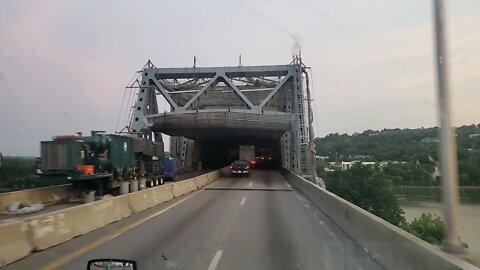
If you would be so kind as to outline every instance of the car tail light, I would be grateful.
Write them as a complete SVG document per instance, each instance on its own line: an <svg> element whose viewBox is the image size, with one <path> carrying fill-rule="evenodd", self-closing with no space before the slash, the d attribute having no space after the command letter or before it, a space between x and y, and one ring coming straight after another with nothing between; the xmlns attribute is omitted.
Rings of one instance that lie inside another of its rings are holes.
<svg viewBox="0 0 480 270"><path fill-rule="evenodd" d="M233 166L230 166L230 169L233 169Z"/></svg>
<svg viewBox="0 0 480 270"><path fill-rule="evenodd" d="M251 168L248 166L245 168L248 170Z"/></svg>

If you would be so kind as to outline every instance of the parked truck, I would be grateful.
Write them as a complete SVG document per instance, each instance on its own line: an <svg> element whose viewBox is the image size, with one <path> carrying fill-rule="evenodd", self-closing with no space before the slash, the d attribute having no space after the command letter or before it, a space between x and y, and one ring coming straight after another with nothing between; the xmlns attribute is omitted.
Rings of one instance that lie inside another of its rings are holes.
<svg viewBox="0 0 480 270"><path fill-rule="evenodd" d="M91 136L72 135L54 136L51 141L41 141L41 155L39 176L45 181L53 182L67 180L72 183L73 188L78 194L86 190L95 190L100 196L106 193L116 193L121 183L137 179L144 179L149 182L157 183L163 173L163 159L164 155L162 142L154 142L147 139L121 135L107 134L102 131L92 131Z"/></svg>
<svg viewBox="0 0 480 270"><path fill-rule="evenodd" d="M181 159L177 157L170 156L166 156L164 159L164 174L163 172L162 178L167 181L176 181L180 173L184 172L184 168L182 165Z"/></svg>

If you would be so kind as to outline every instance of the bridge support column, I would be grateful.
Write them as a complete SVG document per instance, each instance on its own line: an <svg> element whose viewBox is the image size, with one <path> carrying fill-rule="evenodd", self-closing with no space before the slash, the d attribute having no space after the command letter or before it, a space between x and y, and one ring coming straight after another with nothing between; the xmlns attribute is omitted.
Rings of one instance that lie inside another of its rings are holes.
<svg viewBox="0 0 480 270"><path fill-rule="evenodd" d="M280 140L280 144L282 157L282 165L291 170L293 170L293 166L292 168L293 162L292 158L293 156L293 146L292 142L291 133L290 131L286 131L282 136Z"/></svg>
<svg viewBox="0 0 480 270"><path fill-rule="evenodd" d="M199 152L198 145L196 145L194 140L191 140L184 137L171 137L170 154L173 156L179 157L183 167L187 170L192 170L197 169L196 166L199 160Z"/></svg>

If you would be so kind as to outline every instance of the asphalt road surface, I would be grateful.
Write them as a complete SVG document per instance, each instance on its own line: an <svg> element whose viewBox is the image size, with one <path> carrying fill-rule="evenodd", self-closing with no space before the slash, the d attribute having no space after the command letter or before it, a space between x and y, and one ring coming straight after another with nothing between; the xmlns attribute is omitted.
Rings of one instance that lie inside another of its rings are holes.
<svg viewBox="0 0 480 270"><path fill-rule="evenodd" d="M137 261L139 269L200 269L204 270L271 269L383 269L380 265L366 254L364 250L335 225L315 206L299 193L291 189L278 172L255 170L250 178L239 177L231 178L223 178L205 189L150 209L80 237L41 252L35 253L24 259L9 265L4 269L86 269L88 259L103 258L114 258L131 259Z"/></svg>

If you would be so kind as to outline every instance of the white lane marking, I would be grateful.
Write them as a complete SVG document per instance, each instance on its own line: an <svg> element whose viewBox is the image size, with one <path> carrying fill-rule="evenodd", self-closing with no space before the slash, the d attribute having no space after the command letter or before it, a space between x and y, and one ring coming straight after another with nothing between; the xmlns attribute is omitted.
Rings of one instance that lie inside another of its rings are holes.
<svg viewBox="0 0 480 270"><path fill-rule="evenodd" d="M251 187L253 183L254 182L250 182L249 185L249 187Z"/></svg>
<svg viewBox="0 0 480 270"><path fill-rule="evenodd" d="M240 205L244 205L246 198L247 197L243 197L240 203Z"/></svg>
<svg viewBox="0 0 480 270"><path fill-rule="evenodd" d="M292 189L291 188L291 185L284 179L285 184L289 187L288 188Z"/></svg>
<svg viewBox="0 0 480 270"><path fill-rule="evenodd" d="M213 259L210 264L208 268L208 270L215 270L218 264L223 252L222 250L218 250L215 254Z"/></svg>

